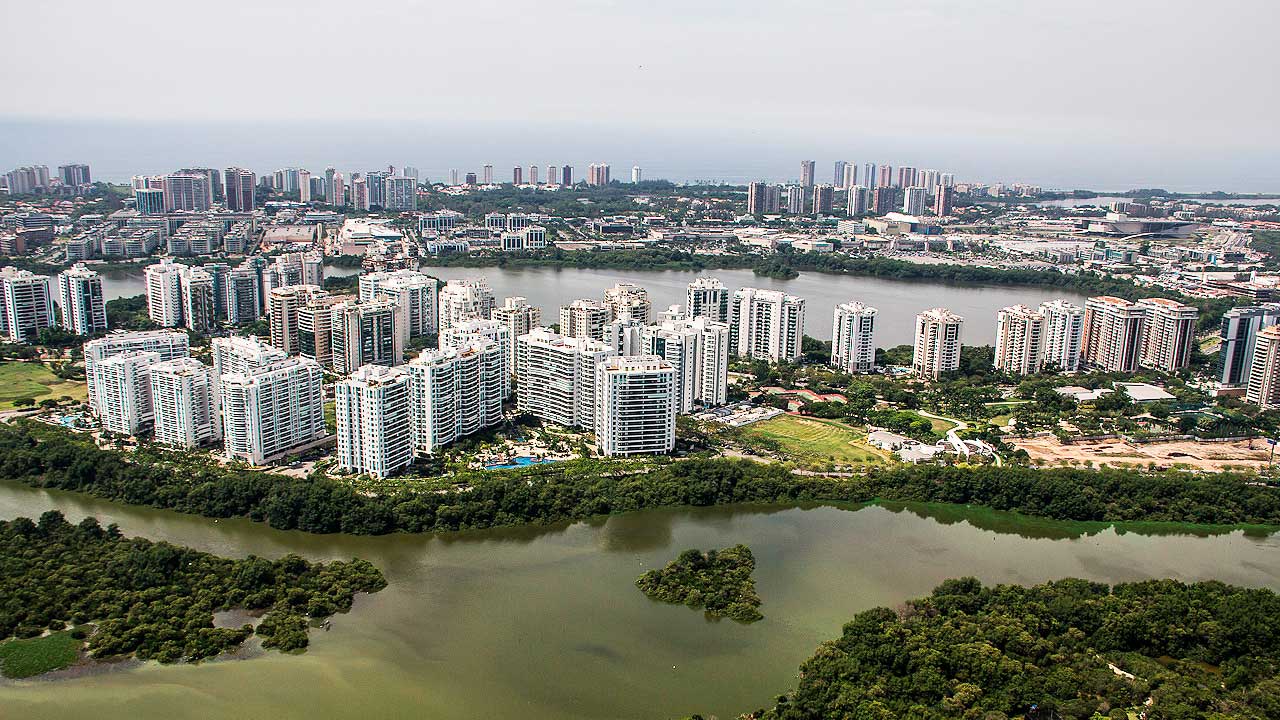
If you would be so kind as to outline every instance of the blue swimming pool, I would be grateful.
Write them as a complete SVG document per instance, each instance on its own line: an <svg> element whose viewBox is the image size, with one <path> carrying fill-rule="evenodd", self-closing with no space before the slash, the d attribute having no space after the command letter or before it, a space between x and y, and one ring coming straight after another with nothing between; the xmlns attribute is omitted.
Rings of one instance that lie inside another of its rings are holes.
<svg viewBox="0 0 1280 720"><path fill-rule="evenodd" d="M532 465L552 463L556 461L552 459L542 459L526 456L521 456L513 459L510 463L504 464L496 464L486 465L485 469L489 470L504 469L513 469Z"/></svg>

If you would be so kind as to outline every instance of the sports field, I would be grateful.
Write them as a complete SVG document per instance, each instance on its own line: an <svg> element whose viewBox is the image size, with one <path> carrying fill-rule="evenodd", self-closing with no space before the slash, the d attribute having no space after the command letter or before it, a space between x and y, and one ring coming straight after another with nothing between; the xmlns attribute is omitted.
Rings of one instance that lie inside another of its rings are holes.
<svg viewBox="0 0 1280 720"><path fill-rule="evenodd" d="M781 444L788 455L803 465L833 464L840 465L872 464L887 462L888 456L865 442L865 435L844 424L835 421L786 415L781 415L768 420L752 424L746 428L747 432L769 438Z"/></svg>
<svg viewBox="0 0 1280 720"><path fill-rule="evenodd" d="M64 380L55 376L44 364L33 362L0 362L0 411L11 410L15 408L13 401L23 398L30 398L36 402L48 398L57 398L65 395L82 402L88 395L85 382Z"/></svg>

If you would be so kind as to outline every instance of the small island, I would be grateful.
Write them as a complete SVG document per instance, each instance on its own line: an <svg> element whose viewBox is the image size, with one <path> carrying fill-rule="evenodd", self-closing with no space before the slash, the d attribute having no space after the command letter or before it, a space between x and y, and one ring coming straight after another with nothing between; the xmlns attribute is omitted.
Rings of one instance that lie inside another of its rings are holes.
<svg viewBox="0 0 1280 720"><path fill-rule="evenodd" d="M750 623L764 618L758 609L762 602L756 592L752 574L755 567L754 557L747 546L740 544L721 550L712 549L704 553L697 549L686 550L663 568L646 572L635 583L651 599L687 605L692 608L704 608L706 616L710 618L728 617L743 623Z"/></svg>
<svg viewBox="0 0 1280 720"><path fill-rule="evenodd" d="M22 517L0 524L0 644L0 673L9 678L32 677L76 664L128 658L163 662L196 661L235 651L254 633L261 638L263 647L299 652L308 645L308 629L333 614L349 610L356 592L376 592L387 585L382 573L366 561L312 563L292 554L274 561L252 556L237 561L166 543L124 537L115 525L104 528L92 517L73 525L58 511L49 511L35 521ZM233 627L215 627L214 613L235 611L246 620L261 616L256 628L248 623Z"/></svg>

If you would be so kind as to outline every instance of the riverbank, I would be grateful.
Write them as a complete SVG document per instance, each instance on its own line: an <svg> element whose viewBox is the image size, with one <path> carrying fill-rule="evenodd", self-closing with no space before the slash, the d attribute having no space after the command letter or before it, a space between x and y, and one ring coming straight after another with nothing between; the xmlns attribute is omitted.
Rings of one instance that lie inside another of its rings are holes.
<svg viewBox="0 0 1280 720"><path fill-rule="evenodd" d="M793 474L787 466L724 458L619 462L588 459L495 472L469 471L455 475L456 488L429 492L405 490L367 496L346 483L322 477L297 478L256 471L238 470L155 449L140 454L100 449L87 439L65 430L25 420L0 428L0 476L33 486L83 491L100 497L213 517L248 517L280 529L373 535L401 532L415 533L578 520L654 507L755 503L900 501L982 506L1064 521L1161 521L1219 525L1280 525L1280 491L1245 476L1068 468L888 466L845 478Z"/></svg>

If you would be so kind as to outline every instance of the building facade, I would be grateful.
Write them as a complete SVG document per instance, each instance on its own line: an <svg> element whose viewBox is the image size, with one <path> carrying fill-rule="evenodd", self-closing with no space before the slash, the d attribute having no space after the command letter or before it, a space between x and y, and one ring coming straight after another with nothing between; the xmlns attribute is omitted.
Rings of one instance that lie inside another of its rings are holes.
<svg viewBox="0 0 1280 720"><path fill-rule="evenodd" d="M217 388L212 368L193 358L185 357L152 364L149 370L154 422L154 439L158 442L173 447L189 449L221 441L221 424L218 417Z"/></svg>
<svg viewBox="0 0 1280 720"><path fill-rule="evenodd" d="M335 384L336 445L338 465L343 471L366 474L378 478L386 478L412 463L414 446L411 428L411 399L410 374L403 369L369 365L359 368L351 376Z"/></svg>
<svg viewBox="0 0 1280 720"><path fill-rule="evenodd" d="M937 380L944 374L958 369L960 360L961 334L964 318L945 308L933 308L917 315L913 361L913 370L919 376Z"/></svg>
<svg viewBox="0 0 1280 720"><path fill-rule="evenodd" d="M997 315L997 328L993 364L996 369L1015 375L1037 374L1043 366L1046 335L1046 318L1038 312L1024 305L1016 305L1001 309Z"/></svg>
<svg viewBox="0 0 1280 720"><path fill-rule="evenodd" d="M752 288L743 288L734 292L730 301L730 347L733 354L742 357L779 362L797 362L800 358L804 323L805 301L801 298L777 291Z"/></svg>
<svg viewBox="0 0 1280 720"><path fill-rule="evenodd" d="M595 429L598 453L605 456L622 456L667 453L674 448L677 405L676 371L669 363L656 356L609 357L599 364L596 375L595 402Z"/></svg>
<svg viewBox="0 0 1280 720"><path fill-rule="evenodd" d="M253 465L262 465L314 446L327 437L324 421L323 369L310 359L294 357L277 361L248 371L223 374L219 379L224 451L229 458L243 460Z"/></svg>
<svg viewBox="0 0 1280 720"><path fill-rule="evenodd" d="M834 308L833 319L833 339L831 365L847 373L868 373L874 369L875 361L874 328L878 310L855 301L838 305Z"/></svg>

